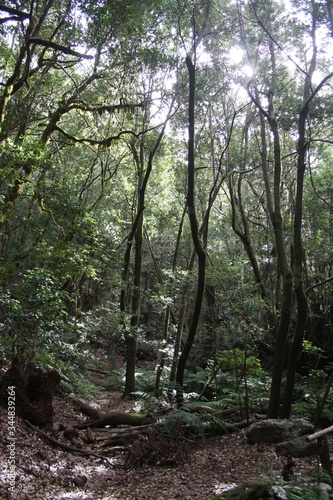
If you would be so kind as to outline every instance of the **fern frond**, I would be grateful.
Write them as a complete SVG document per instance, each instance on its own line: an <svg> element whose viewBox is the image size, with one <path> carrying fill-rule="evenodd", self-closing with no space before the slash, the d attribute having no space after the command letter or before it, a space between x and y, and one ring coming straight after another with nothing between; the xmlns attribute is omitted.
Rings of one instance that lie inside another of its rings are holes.
<svg viewBox="0 0 333 500"><path fill-rule="evenodd" d="M137 398L142 400L147 401L154 403L158 403L159 400L153 395L149 393L142 391L136 391L130 394L134 396Z"/></svg>

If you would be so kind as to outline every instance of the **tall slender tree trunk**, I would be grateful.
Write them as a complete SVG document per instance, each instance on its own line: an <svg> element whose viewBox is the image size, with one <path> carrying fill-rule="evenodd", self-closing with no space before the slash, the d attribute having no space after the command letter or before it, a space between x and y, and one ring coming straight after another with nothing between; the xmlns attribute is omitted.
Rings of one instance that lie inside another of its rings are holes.
<svg viewBox="0 0 333 500"><path fill-rule="evenodd" d="M303 203L304 180L306 165L306 153L307 149L306 136L306 122L309 111L309 103L311 99L311 79L316 67L317 52L316 43L316 14L313 10L312 17L312 42L313 50L309 70L305 78L303 92L303 105L299 115L298 125L297 168L296 193L294 220L293 247L293 265L294 283L297 311L296 326L289 354L287 375L282 407L281 414L282 418L288 418L290 414L293 397L297 364L300 355L302 350L302 345L307 319L307 308L308 310L307 297L303 285L303 271L304 255L302 241L302 225Z"/></svg>
<svg viewBox="0 0 333 500"><path fill-rule="evenodd" d="M173 401L173 393L176 377L177 371L177 367L181 345L183 332L185 312L185 305L187 293L187 286L185 291L183 289L179 311L176 334L174 344L173 353L170 372L168 390L168 397L169 401ZM187 203L185 203L179 227L177 237L175 250L173 258L172 268L175 272L177 262L184 222L187 210Z"/></svg>
<svg viewBox="0 0 333 500"><path fill-rule="evenodd" d="M299 126L298 155L296 198L294 220L293 255L293 270L297 312L295 330L289 352L286 382L281 413L281 418L289 418L293 399L297 363L302 350L302 345L307 319L307 298L303 286L303 249L301 232L302 228L303 187L304 183L305 165L305 153L306 149L305 140L305 120L306 112L301 111Z"/></svg>
<svg viewBox="0 0 333 500"><path fill-rule="evenodd" d="M139 174L138 183L138 199L137 212L127 242L122 273L122 288L120 296L120 309L125 317L129 300L126 291L128 280L130 260L133 243L135 241L135 252L134 275L133 292L130 298L131 304L131 308L129 312L131 316L129 332L127 329L124 317L124 326L126 346L126 372L124 397L135 391L135 374L136 360L137 338L137 330L140 319L141 287L142 265L143 225L143 218L145 207L145 199L147 187L153 164L153 160L163 138L165 133L166 126L170 118L173 108L174 100L172 100L169 111L158 137L152 150L150 151L145 174L143 176L144 160L144 137L142 137L139 155L133 142L132 146L132 150L138 169Z"/></svg>
<svg viewBox="0 0 333 500"><path fill-rule="evenodd" d="M270 79L269 90L267 94L268 104L266 111L261 103L259 91L254 81L254 95L251 91L251 85L248 86L248 93L259 112L261 128L262 162L263 177L265 185L267 207L273 228L278 268L276 274L281 276L282 286L279 313L279 319L275 334L275 343L272 378L269 403L268 416L272 418L277 418L280 412L282 376L284 364L285 350L291 317L292 305L293 278L288 259L285 242L280 200L281 190L281 175L282 171L280 137L274 109L274 98L276 91L277 70L276 66L274 41L268 36L270 56ZM274 160L273 189L268 174L266 132L265 121L268 123L273 136ZM238 4L240 26L242 38L250 59L250 54L242 16L241 5ZM270 13L268 12L264 28L270 29Z"/></svg>
<svg viewBox="0 0 333 500"><path fill-rule="evenodd" d="M124 394L127 395L135 391L135 373L136 361L137 339L137 329L139 324L140 314L141 290L142 262L143 227L143 217L142 214L135 234L135 256L134 275L130 326L130 331L126 333L125 337L126 343L126 357L127 361L126 365L125 388Z"/></svg>
<svg viewBox="0 0 333 500"><path fill-rule="evenodd" d="M292 272L289 265L285 245L280 202L281 170L281 155L279 135L277 125L275 119L270 119L270 124L274 139L274 210L272 214L272 223L274 231L277 254L278 266L278 270L282 279L282 285L280 315L275 337L275 343L272 378L268 414L269 418L278 418L280 411L281 393L281 389L286 343L290 325L292 306L292 299L293 279Z"/></svg>
<svg viewBox="0 0 333 500"><path fill-rule="evenodd" d="M195 166L194 143L195 121L195 92L196 88L195 67L189 54L186 58L186 63L189 75L189 117L188 162L188 183L187 204L193 242L198 259L198 273L196 297L192 319L189 331L181 354L178 361L176 380L177 404L179 407L183 402L184 373L186 365L194 340L198 326L205 287L206 253L200 240L198 223L196 215L195 202Z"/></svg>

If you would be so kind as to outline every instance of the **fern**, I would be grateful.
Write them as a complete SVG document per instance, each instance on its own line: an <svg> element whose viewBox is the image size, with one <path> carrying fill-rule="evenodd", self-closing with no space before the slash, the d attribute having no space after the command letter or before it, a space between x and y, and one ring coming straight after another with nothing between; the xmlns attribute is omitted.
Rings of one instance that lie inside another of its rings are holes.
<svg viewBox="0 0 333 500"><path fill-rule="evenodd" d="M163 424L165 430L168 436L174 439L179 438L183 439L192 437L195 435L203 436L205 432L205 427L199 415L195 413L191 413L182 407L181 409L169 415L164 419Z"/></svg>
<svg viewBox="0 0 333 500"><path fill-rule="evenodd" d="M180 437L185 438L197 436L202 437L204 436L206 430L207 424L210 424L210 430L212 429L212 425L218 429L218 433L227 433L229 428L227 424L220 418L211 414L207 409L208 409L206 404L202 402L193 402L184 404L179 410L165 417L163 424L168 435L174 438Z"/></svg>
<svg viewBox="0 0 333 500"><path fill-rule="evenodd" d="M312 481L317 481L318 483L322 482L331 485L329 486L333 486L333 479L327 470L326 470L322 467L316 467L309 476Z"/></svg>
<svg viewBox="0 0 333 500"><path fill-rule="evenodd" d="M159 399L157 398L153 395L149 393L142 391L136 391L132 393L131 394L136 397L135 398L140 400L141 409L149 414L152 414L158 411L161 405Z"/></svg>
<svg viewBox="0 0 333 500"><path fill-rule="evenodd" d="M312 486L314 487L306 486L286 486L285 491L287 495L287 500L323 500L324 497L323 494L318 487Z"/></svg>

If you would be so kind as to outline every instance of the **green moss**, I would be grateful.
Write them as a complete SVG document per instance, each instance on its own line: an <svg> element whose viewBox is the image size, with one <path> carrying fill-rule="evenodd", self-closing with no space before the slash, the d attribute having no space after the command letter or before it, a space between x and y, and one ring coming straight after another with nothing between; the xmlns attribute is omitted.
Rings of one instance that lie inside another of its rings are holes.
<svg viewBox="0 0 333 500"><path fill-rule="evenodd" d="M266 480L258 480L252 483L248 483L237 487L233 489L214 497L215 500L257 500L266 498L270 498L270 492L271 482Z"/></svg>

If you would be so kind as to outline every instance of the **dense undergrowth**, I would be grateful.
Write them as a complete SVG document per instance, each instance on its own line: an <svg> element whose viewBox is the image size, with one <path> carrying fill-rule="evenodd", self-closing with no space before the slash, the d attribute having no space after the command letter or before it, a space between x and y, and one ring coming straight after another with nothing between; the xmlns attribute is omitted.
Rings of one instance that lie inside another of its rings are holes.
<svg viewBox="0 0 333 500"><path fill-rule="evenodd" d="M2 367L9 365L13 356L22 354L25 360L32 360L42 369L56 369L61 374L63 386L66 390L91 398L96 390L82 369L104 369L107 364L107 382L111 390L123 391L125 378L125 347L118 309L116 304L98 308L75 318L66 312L67 292L60 293L58 283L50 273L35 271L24 276L16 294L2 294L0 298L0 309L5 319L1 326L0 348ZM186 402L209 402L220 409L238 406L247 416L252 412L266 413L269 399L270 373L262 368L262 362L256 349L225 346L211 358L198 363L198 352L185 373L184 393ZM332 370L332 363L325 363L323 351L306 340L302 349L307 356L308 373L296 375L295 395L292 414L312 419L319 415L325 425L333 422L333 391L328 384L328 375ZM170 375L171 355L165 343L151 339L143 329L138 338L138 361L136 371L136 391L162 401L172 403L176 388L169 380ZM157 391L157 375L162 354L165 359L165 364L160 372ZM38 289L38 295L31 292Z"/></svg>

